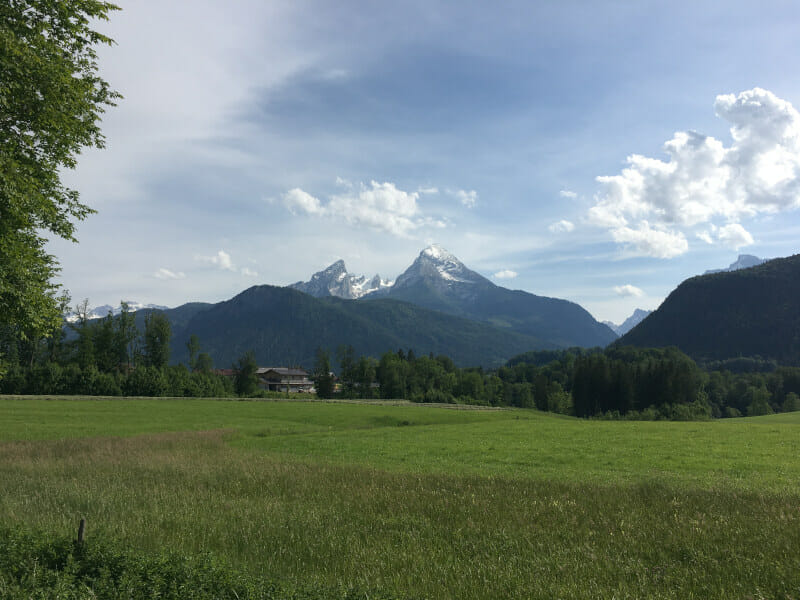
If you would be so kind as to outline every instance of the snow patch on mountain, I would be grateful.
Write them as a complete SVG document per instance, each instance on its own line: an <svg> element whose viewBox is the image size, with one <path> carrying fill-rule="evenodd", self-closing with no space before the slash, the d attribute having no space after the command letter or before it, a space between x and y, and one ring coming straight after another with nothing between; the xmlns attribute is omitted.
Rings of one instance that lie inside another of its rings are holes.
<svg viewBox="0 0 800 600"><path fill-rule="evenodd" d="M86 316L90 319L94 319L106 317L110 313L114 316L119 315L122 311L121 304L116 306L107 304L98 306L88 311ZM161 305L141 303L142 302L124 300L123 302L127 304L129 313L144 309L163 310L168 310L169 307ZM79 316L76 312L72 311L65 315L65 320L72 323L79 321Z"/></svg>
<svg viewBox="0 0 800 600"><path fill-rule="evenodd" d="M385 289L391 286L394 282L381 279L379 275L369 278L364 275L357 275L348 273L343 260L339 260L322 271L315 273L308 282L296 282L287 287L295 289L316 297L322 297L333 296L348 299L357 299L367 294Z"/></svg>

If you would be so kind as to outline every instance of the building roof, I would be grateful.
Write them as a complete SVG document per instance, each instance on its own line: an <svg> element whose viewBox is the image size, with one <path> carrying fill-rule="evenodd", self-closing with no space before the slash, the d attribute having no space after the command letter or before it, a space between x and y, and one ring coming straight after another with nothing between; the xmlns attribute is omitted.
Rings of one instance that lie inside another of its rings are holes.
<svg viewBox="0 0 800 600"><path fill-rule="evenodd" d="M280 375L286 376L290 376L294 375L308 377L308 372L303 369L299 368L271 367L259 367L256 372L259 375L265 374L269 372L274 372Z"/></svg>

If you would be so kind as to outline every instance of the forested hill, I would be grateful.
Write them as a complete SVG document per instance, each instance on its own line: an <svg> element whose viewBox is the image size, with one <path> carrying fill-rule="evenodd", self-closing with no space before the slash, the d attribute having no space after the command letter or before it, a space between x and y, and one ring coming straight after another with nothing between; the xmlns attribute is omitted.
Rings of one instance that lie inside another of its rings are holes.
<svg viewBox="0 0 800 600"><path fill-rule="evenodd" d="M203 352L209 352L217 367L228 367L246 352L252 350L259 365L279 365L294 364L313 367L316 348L326 348L333 351L340 345L351 345L357 353L376 357L389 350L412 349L418 354L445 354L461 366L498 367L511 357L524 351L554 347L532 336L520 334L501 328L441 313L391 299L378 299L368 302L330 298L316 298L293 289L264 285L250 288L231 299L198 312L179 327L174 327L172 339L172 361L187 361L186 343L192 334L197 335Z"/></svg>
<svg viewBox="0 0 800 600"><path fill-rule="evenodd" d="M616 345L630 345L642 347L676 346L697 360L722 359L744 356L759 356L772 359L786 365L800 365L800 254L786 258L776 259L748 269L698 276L682 282L668 297L657 310L631 331L617 341Z"/></svg>

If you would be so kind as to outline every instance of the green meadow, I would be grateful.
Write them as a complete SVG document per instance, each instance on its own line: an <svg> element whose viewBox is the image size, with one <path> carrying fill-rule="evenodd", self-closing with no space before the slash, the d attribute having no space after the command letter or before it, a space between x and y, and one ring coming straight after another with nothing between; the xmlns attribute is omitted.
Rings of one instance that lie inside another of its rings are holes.
<svg viewBox="0 0 800 600"><path fill-rule="evenodd" d="M800 598L800 413L690 423L589 421L524 410L485 410L392 403L344 403L169 399L5 398L0 399L0 532L64 541L74 537L80 517L88 519L87 549L100 546L141 558L170 554L190 563L210 560L249 582L273 582L281 592L271 597L530 598ZM0 596L31 597L36 586L28 572L5 570L0 556ZM74 597L92 597L92 587L84 582Z"/></svg>

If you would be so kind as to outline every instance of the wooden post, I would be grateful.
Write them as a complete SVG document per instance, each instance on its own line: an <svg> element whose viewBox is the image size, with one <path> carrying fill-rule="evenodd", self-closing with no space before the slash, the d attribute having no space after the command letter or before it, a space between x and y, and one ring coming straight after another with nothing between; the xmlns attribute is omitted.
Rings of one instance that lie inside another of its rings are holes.
<svg viewBox="0 0 800 600"><path fill-rule="evenodd" d="M82 545L84 541L85 528L86 522L86 518L81 518L78 530L77 544Z"/></svg>

